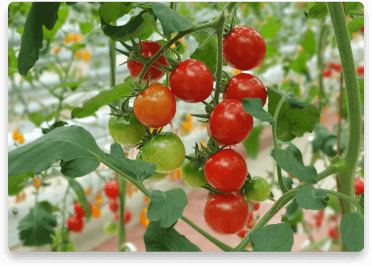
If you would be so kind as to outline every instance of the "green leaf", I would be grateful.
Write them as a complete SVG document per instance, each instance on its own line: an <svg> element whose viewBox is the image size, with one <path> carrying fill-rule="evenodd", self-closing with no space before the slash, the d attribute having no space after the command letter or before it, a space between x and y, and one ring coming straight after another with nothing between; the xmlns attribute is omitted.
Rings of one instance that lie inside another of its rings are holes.
<svg viewBox="0 0 372 266"><path fill-rule="evenodd" d="M34 176L34 172L32 171L30 171L25 173L11 176L8 177L8 195L11 196L15 195L22 191L23 187L24 189L24 183L23 185L25 178L27 181L30 177L33 178Z"/></svg>
<svg viewBox="0 0 372 266"><path fill-rule="evenodd" d="M297 226L297 223L300 223L303 219L303 213L302 209L298 209L295 214L296 214L295 216L290 219L289 218L287 213L283 214L281 220L281 222L285 222L289 224L292 228L292 229ZM293 231L296 232L296 230Z"/></svg>
<svg viewBox="0 0 372 266"><path fill-rule="evenodd" d="M41 126L39 125L45 121L45 117L44 116L41 112L37 111L33 112L28 114L28 119L37 126Z"/></svg>
<svg viewBox="0 0 372 266"><path fill-rule="evenodd" d="M68 123L64 121L58 121L54 123L48 128L42 128L42 133L45 134L46 134L52 131L56 128L61 127L67 125L68 125Z"/></svg>
<svg viewBox="0 0 372 266"><path fill-rule="evenodd" d="M364 28L364 17L357 17L355 18L347 24L348 29L350 34L351 35L356 32L358 32L363 26Z"/></svg>
<svg viewBox="0 0 372 266"><path fill-rule="evenodd" d="M153 191L150 196L150 202L148 210L147 216L150 221L159 221L161 227L166 228L171 227L178 219L182 217L182 213L188 202L185 192L182 189L178 188L163 192L158 190Z"/></svg>
<svg viewBox="0 0 372 266"><path fill-rule="evenodd" d="M163 33L166 35L176 32L178 32L186 30L192 27L193 27L192 23L188 20L180 15L176 12L172 10L164 4L157 2L149 2L148 4L150 5L157 18L158 18L161 24L163 29Z"/></svg>
<svg viewBox="0 0 372 266"><path fill-rule="evenodd" d="M305 166L302 159L302 155L300 151L297 147L293 145L289 145L286 149L282 150L283 149L275 150L274 153L274 160L278 163L279 167L286 171L289 174L297 178L303 182L311 184L317 183L317 172L314 166Z"/></svg>
<svg viewBox="0 0 372 266"><path fill-rule="evenodd" d="M94 114L97 110L103 106L116 101L123 98L119 96L125 95L129 95L130 91L133 87L132 86L133 79L128 79L123 83L115 86L112 89L100 92L99 94L89 100L85 103L84 103L82 107L77 107L72 110L71 117L74 118L82 118L90 116Z"/></svg>
<svg viewBox="0 0 372 266"><path fill-rule="evenodd" d="M329 198L329 200L327 202L327 206L331 208L338 214L340 214L339 203L338 197L332 194L327 194Z"/></svg>
<svg viewBox="0 0 372 266"><path fill-rule="evenodd" d="M60 4L59 2L34 2L31 7L27 16L25 25L21 40L21 46L18 58L18 68L20 75L27 76L29 70L33 67L35 63L39 58L39 51L42 47L43 34L42 27L44 24L48 30L52 30L53 27L58 18L58 11Z"/></svg>
<svg viewBox="0 0 372 266"><path fill-rule="evenodd" d="M243 145L249 158L254 159L256 159L257 158L260 145L260 138L259 138L261 133L264 128L264 126L254 126L249 136L243 143Z"/></svg>
<svg viewBox="0 0 372 266"><path fill-rule="evenodd" d="M144 235L144 240L147 253L148 252L180 252L200 252L201 250L184 236L180 234L173 228L164 228L160 226L160 222L151 221Z"/></svg>
<svg viewBox="0 0 372 266"><path fill-rule="evenodd" d="M308 185L304 186L298 191L296 195L296 199L299 205L301 205L304 209L309 210L307 209L316 210L321 210L327 207L327 201L329 198L324 190L315 188L311 185Z"/></svg>
<svg viewBox="0 0 372 266"><path fill-rule="evenodd" d="M325 154L330 157L332 157L336 156L336 152L333 147L337 144L337 137L336 135L331 133L324 127L319 124L318 124L314 127L315 137L311 143L313 151L314 152L316 152L320 150Z"/></svg>
<svg viewBox="0 0 372 266"><path fill-rule="evenodd" d="M307 54L308 54L311 56L315 54L316 50L316 42L315 33L310 29L308 29L305 34L305 39L300 43L302 47L303 47Z"/></svg>
<svg viewBox="0 0 372 266"><path fill-rule="evenodd" d="M273 38L280 29L282 25L279 21L279 18L277 17L272 17L268 19L266 23L262 28L260 32L262 36L265 40Z"/></svg>
<svg viewBox="0 0 372 266"><path fill-rule="evenodd" d="M349 248L351 252L359 252L363 250L364 248L364 220L362 216L357 213L353 212L355 213L348 213L344 215L341 221L340 228L343 243Z"/></svg>
<svg viewBox="0 0 372 266"><path fill-rule="evenodd" d="M253 252L290 252L292 248L294 242L293 231L288 223L280 223L278 224L272 224L256 230L249 234L249 237L251 241L253 249Z"/></svg>
<svg viewBox="0 0 372 266"><path fill-rule="evenodd" d="M8 153L8 176L16 175L28 172L34 170L35 174L39 174L48 168L59 159L61 159L62 173L71 177L76 177L88 174L96 169L100 163L99 156L105 155L98 146L92 135L87 131L81 127L77 126L69 126L65 127L60 127L55 129L51 132L32 142ZM75 170L71 169L71 164L76 165ZM70 168L67 169L63 168L66 166Z"/></svg>
<svg viewBox="0 0 372 266"><path fill-rule="evenodd" d="M53 37L62 26L65 22L68 16L68 8L66 7L60 7L58 11L58 20L57 20L53 29L49 30L45 27L43 27L43 38L46 39L53 40Z"/></svg>
<svg viewBox="0 0 372 266"><path fill-rule="evenodd" d="M244 111L256 118L262 120L262 121L273 122L274 120L272 116L267 112L263 109L262 104L262 100L259 98L244 98L242 102L242 104Z"/></svg>
<svg viewBox="0 0 372 266"><path fill-rule="evenodd" d="M216 37L212 37L210 41L204 45L203 49L201 49L197 48L190 56L191 59L195 59L200 61L207 65L207 66L212 73L214 73L216 69L217 61L216 56L217 50ZM201 33L197 32L193 34L193 35L200 45L208 38L210 34L208 32L206 33Z"/></svg>
<svg viewBox="0 0 372 266"><path fill-rule="evenodd" d="M363 4L359 2L344 2L345 6L345 14L347 15L350 11L354 10L355 11L362 6L363 6Z"/></svg>
<svg viewBox="0 0 372 266"><path fill-rule="evenodd" d="M115 21L119 18L130 12L133 8L131 6L127 7L125 7L119 2L105 2L99 6L99 16L108 24Z"/></svg>
<svg viewBox="0 0 372 266"><path fill-rule="evenodd" d="M299 74L304 74L304 73L307 69L306 63L308 59L306 53L301 52L297 55L299 56L293 61L292 61L290 66L292 70Z"/></svg>
<svg viewBox="0 0 372 266"><path fill-rule="evenodd" d="M53 206L47 201L42 201L38 203L43 209L50 213L54 212L53 211Z"/></svg>
<svg viewBox="0 0 372 266"><path fill-rule="evenodd" d="M69 185L74 191L78 199L78 201L82 207L85 213L86 217L86 221L89 221L91 216L91 212L89 207L85 192L83 188L76 180L72 178L68 178Z"/></svg>
<svg viewBox="0 0 372 266"><path fill-rule="evenodd" d="M316 4L311 7L308 14L307 13L307 18L320 19L325 17L328 13L328 9L326 3L322 2L317 2Z"/></svg>
<svg viewBox="0 0 372 266"><path fill-rule="evenodd" d="M286 209L286 215L289 220L290 220L294 219L297 214L297 213L299 210L299 205L296 200L295 198L285 207Z"/></svg>
<svg viewBox="0 0 372 266"><path fill-rule="evenodd" d="M55 234L54 227L58 226L57 225L57 221L55 216L47 211L40 205L36 204L35 208L31 208L29 214L20 221L18 225L18 229L20 230L19 235L20 240L22 241L24 246L42 246L48 244L52 244L53 240L52 238Z"/></svg>
<svg viewBox="0 0 372 266"><path fill-rule="evenodd" d="M291 177L287 176L283 176L283 181L285 185L288 189L292 189L293 181L293 179Z"/></svg>
<svg viewBox="0 0 372 266"><path fill-rule="evenodd" d="M285 96L286 102L282 106L279 113L278 117L277 126L277 135L279 140L285 141L289 141L297 137L302 137L306 131L311 133L314 127L318 122L320 117L320 113L318 109L313 105L309 103L302 102L292 97ZM269 100L268 107L268 111L273 117L279 101L283 95L269 87L268 88L267 92Z"/></svg>
<svg viewBox="0 0 372 266"><path fill-rule="evenodd" d="M81 33L85 35L86 34L90 32L93 28L93 27L92 23L88 22L87 23L81 22L79 22L79 28Z"/></svg>

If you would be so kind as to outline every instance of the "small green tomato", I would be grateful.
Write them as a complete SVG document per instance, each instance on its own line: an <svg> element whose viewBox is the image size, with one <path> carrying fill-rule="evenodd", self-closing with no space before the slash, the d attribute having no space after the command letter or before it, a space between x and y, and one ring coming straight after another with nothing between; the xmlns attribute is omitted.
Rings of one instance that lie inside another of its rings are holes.
<svg viewBox="0 0 372 266"><path fill-rule="evenodd" d="M268 183L264 178L260 177L253 177L247 184L245 188L245 195L247 200L251 200L253 201L260 202L265 200L269 197L270 193L270 187Z"/></svg>

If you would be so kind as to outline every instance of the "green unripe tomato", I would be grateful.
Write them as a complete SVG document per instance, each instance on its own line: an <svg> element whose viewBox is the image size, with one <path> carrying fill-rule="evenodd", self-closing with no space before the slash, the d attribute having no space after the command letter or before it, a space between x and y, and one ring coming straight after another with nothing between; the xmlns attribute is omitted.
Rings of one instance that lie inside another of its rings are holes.
<svg viewBox="0 0 372 266"><path fill-rule="evenodd" d="M164 173L159 173L155 172L154 175L146 179L148 181L159 181L164 179L168 174L166 173L162 174ZM136 160L143 161L143 158L141 150L137 155L136 158Z"/></svg>
<svg viewBox="0 0 372 266"><path fill-rule="evenodd" d="M163 132L156 135L145 144L142 149L143 160L147 162L151 162L156 164L156 172L161 173L169 173L181 166L184 161L185 157L185 148L183 143L179 137L175 134L170 132Z"/></svg>
<svg viewBox="0 0 372 266"><path fill-rule="evenodd" d="M115 233L117 229L117 224L115 222L111 221L106 221L103 226L103 231L104 231L106 235L110 235Z"/></svg>
<svg viewBox="0 0 372 266"><path fill-rule="evenodd" d="M247 200L251 200L253 201L260 202L265 200L269 197L270 193L270 187L268 183L264 178L260 177L253 177L247 184L245 188L245 195Z"/></svg>
<svg viewBox="0 0 372 266"><path fill-rule="evenodd" d="M73 242L69 241L68 242L62 243L59 245L58 250L60 252L71 252L75 251L75 244Z"/></svg>
<svg viewBox="0 0 372 266"><path fill-rule="evenodd" d="M110 134L114 141L124 146L131 147L140 142L145 134L145 125L141 124L137 119L133 113L129 113L122 116L117 116L113 115L110 117L108 125Z"/></svg>
<svg viewBox="0 0 372 266"><path fill-rule="evenodd" d="M207 185L208 183L205 177L204 172L204 168L202 167L197 168L193 168L193 164L195 163L187 159L186 158L181 167L181 175L182 179L185 183L185 184L194 189L202 189L202 186ZM189 155L189 157L194 157L194 153Z"/></svg>

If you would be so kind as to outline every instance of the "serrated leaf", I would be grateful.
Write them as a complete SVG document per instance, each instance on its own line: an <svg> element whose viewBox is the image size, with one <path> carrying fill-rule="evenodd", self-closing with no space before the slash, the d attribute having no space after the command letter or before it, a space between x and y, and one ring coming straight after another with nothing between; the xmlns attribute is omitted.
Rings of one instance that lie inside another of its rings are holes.
<svg viewBox="0 0 372 266"><path fill-rule="evenodd" d="M328 9L326 3L322 2L318 2L310 8L308 15L307 13L307 18L320 19L325 17L328 13Z"/></svg>
<svg viewBox="0 0 372 266"><path fill-rule="evenodd" d="M304 186L297 192L296 197L298 204L308 211L308 209L315 210L321 210L327 207L327 201L329 198L324 190L315 188L311 185L307 185L305 186Z"/></svg>
<svg viewBox="0 0 372 266"><path fill-rule="evenodd" d="M259 137L261 133L264 128L264 126L254 126L249 136L243 143L244 149L245 147L246 152L250 159L256 159L258 155L258 151L260 146L260 141Z"/></svg>
<svg viewBox="0 0 372 266"><path fill-rule="evenodd" d="M249 234L249 237L251 241L254 252L290 252L292 248L294 242L293 231L288 223L281 223L277 224L272 224L256 230Z"/></svg>
<svg viewBox="0 0 372 266"><path fill-rule="evenodd" d="M89 207L85 192L83 188L76 180L72 178L68 178L69 185L74 191L78 199L78 201L82 207L85 213L86 217L86 221L89 221L91 216L91 212Z"/></svg>
<svg viewBox="0 0 372 266"><path fill-rule="evenodd" d="M242 102L242 104L244 111L256 118L263 121L272 122L274 121L273 117L267 112L263 109L262 104L262 100L259 98L244 98Z"/></svg>
<svg viewBox="0 0 372 266"><path fill-rule="evenodd" d="M8 177L8 195L11 196L15 195L22 191L22 190L24 187L24 182L25 178L27 181L30 177L33 178L34 176L34 171L30 171L25 173L11 176Z"/></svg>
<svg viewBox="0 0 372 266"><path fill-rule="evenodd" d="M55 234L54 227L56 227L57 223L56 217L52 214L47 211L41 206L38 204L33 208L31 208L29 214L20 221L18 225L19 233L19 237L22 242L23 246L40 246L54 243L52 238Z"/></svg>
<svg viewBox="0 0 372 266"><path fill-rule="evenodd" d="M341 235L343 243L349 248L351 252L359 252L363 250L364 248L364 220L362 216L357 213L353 212L355 213L348 213L344 215L341 221L340 228Z"/></svg>
<svg viewBox="0 0 372 266"><path fill-rule="evenodd" d="M185 236L181 235L173 228L164 228L160 226L160 222L151 221L144 235L144 240L147 253L148 252L167 252L165 251L172 252L170 251L177 252L200 252L201 250L195 245L188 240Z"/></svg>
<svg viewBox="0 0 372 266"><path fill-rule="evenodd" d="M150 221L159 221L161 227L166 228L171 227L178 219L182 217L182 213L188 202L185 192L181 189L178 188L163 192L158 190L153 191L150 196L150 202L148 210L147 216Z"/></svg>

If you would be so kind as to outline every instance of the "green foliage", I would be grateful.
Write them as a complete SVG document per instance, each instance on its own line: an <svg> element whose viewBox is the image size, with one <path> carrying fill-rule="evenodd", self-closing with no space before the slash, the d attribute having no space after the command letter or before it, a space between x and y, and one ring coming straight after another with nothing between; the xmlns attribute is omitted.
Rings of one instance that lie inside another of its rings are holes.
<svg viewBox="0 0 372 266"><path fill-rule="evenodd" d="M336 196L332 194L327 194L329 198L329 200L327 202L327 206L334 210L337 214L340 214L339 203L339 198Z"/></svg>
<svg viewBox="0 0 372 266"><path fill-rule="evenodd" d="M348 29L350 34L351 37L353 33L358 32L363 26L364 28L364 17L357 17L355 18L347 24Z"/></svg>
<svg viewBox="0 0 372 266"><path fill-rule="evenodd" d="M347 15L350 11L354 11L361 8L364 5L360 2L346 2L344 3L345 5L345 14Z"/></svg>
<svg viewBox="0 0 372 266"><path fill-rule="evenodd" d="M72 178L68 178L69 185L74 191L77 197L78 201L82 207L85 213L86 217L86 221L89 221L91 216L91 213L86 196L83 188L76 180Z"/></svg>
<svg viewBox="0 0 372 266"><path fill-rule="evenodd" d="M148 210L147 216L150 221L158 221L160 226L164 228L168 228L172 226L178 219L182 217L182 213L188 202L185 192L179 188L163 192L158 190L153 191L150 196L150 202Z"/></svg>
<svg viewBox="0 0 372 266"><path fill-rule="evenodd" d="M88 23L80 22L79 23L79 28L81 33L85 35L86 34L90 32L93 28L93 27L92 23L86 22Z"/></svg>
<svg viewBox="0 0 372 266"><path fill-rule="evenodd" d="M25 185L24 182L24 180L28 180L31 176L32 179L34 176L34 172L32 171L30 171L28 172L12 176L8 178L8 195L12 196L17 194L20 192L21 192Z"/></svg>
<svg viewBox="0 0 372 266"><path fill-rule="evenodd" d="M200 252L201 250L184 236L180 234L172 227L168 228L164 228L160 226L160 222L151 221L145 233L144 238L145 246L147 252Z"/></svg>
<svg viewBox="0 0 372 266"><path fill-rule="evenodd" d="M268 225L262 228L258 228L258 229L249 234L253 249L254 252L290 252L292 248L294 242L293 233L292 229L288 223L280 223L278 224L274 224Z"/></svg>
<svg viewBox="0 0 372 266"><path fill-rule="evenodd" d="M115 21L126 14L129 13L132 8L131 6L127 7L122 4L123 3L117 2L105 2L100 5L99 10L99 16L108 24Z"/></svg>
<svg viewBox="0 0 372 266"><path fill-rule="evenodd" d="M307 186L304 186L298 191L296 195L296 199L299 205L306 209L316 210L320 210L324 209L327 205L327 201L329 198L324 190L320 189L317 189L310 185L305 185Z"/></svg>
<svg viewBox="0 0 372 266"><path fill-rule="evenodd" d="M243 143L243 145L249 158L254 159L256 159L257 158L260 145L260 138L259 138L261 133L264 128L264 126L260 125L262 126L254 126L249 136Z"/></svg>
<svg viewBox="0 0 372 266"><path fill-rule="evenodd" d="M340 229L341 234L343 243L349 248L351 252L359 252L363 250L364 248L364 221L363 217L359 214L354 212L355 213L346 213L341 220Z"/></svg>
<svg viewBox="0 0 372 266"><path fill-rule="evenodd" d="M317 172L314 166L304 166L301 151L297 147L293 145L289 145L286 149L282 150L283 149L275 150L274 153L274 158L280 168L281 168L291 175L306 183L313 184L317 183Z"/></svg>
<svg viewBox="0 0 372 266"><path fill-rule="evenodd" d="M68 13L68 8L64 6L61 6L58 10L58 19L55 24L53 28L54 29L48 29L45 27L43 27L43 38L52 41L54 40L54 36L57 32L62 26L65 22L68 16L69 12Z"/></svg>
<svg viewBox="0 0 372 266"><path fill-rule="evenodd" d="M295 198L286 206L286 216L289 220L293 220L296 216L299 210L300 210L299 206L300 207Z"/></svg>
<svg viewBox="0 0 372 266"><path fill-rule="evenodd" d="M308 57L306 54L306 53L301 52L297 55L299 56L293 61L292 61L290 66L292 70L299 74L305 74L303 73L308 70L307 69L306 63L308 59Z"/></svg>
<svg viewBox="0 0 372 266"><path fill-rule="evenodd" d="M337 144L337 137L336 135L331 133L324 127L319 124L318 124L314 127L315 137L311 143L313 151L314 152L321 151L326 155L330 157L332 157L336 156L336 152L333 147Z"/></svg>
<svg viewBox="0 0 372 266"><path fill-rule="evenodd" d="M305 33L305 39L301 42L300 43L303 48L304 48L305 52L311 56L315 54L316 52L316 42L315 33L310 29L308 29Z"/></svg>
<svg viewBox="0 0 372 266"><path fill-rule="evenodd" d="M265 40L268 39L274 38L276 34L281 28L282 24L278 21L281 20L277 17L272 17L268 19L266 23L262 28L260 31L260 32L262 36Z"/></svg>
<svg viewBox="0 0 372 266"><path fill-rule="evenodd" d="M191 59L195 59L200 61L207 65L211 72L215 73L217 62L216 56L217 52L217 50L216 37L212 37L209 42L205 44L202 49L197 48L190 56ZM208 38L211 33L211 31L203 31L201 32L196 32L192 34L198 42L200 46L207 38Z"/></svg>
<svg viewBox="0 0 372 266"><path fill-rule="evenodd" d="M61 127L67 125L68 125L68 123L64 121L58 121L54 123L48 128L42 128L42 133L45 134L49 133L50 132L56 128Z"/></svg>
<svg viewBox="0 0 372 266"><path fill-rule="evenodd" d="M328 10L327 6L325 2L317 2L311 7L308 13L305 12L305 16L308 18L317 19L323 19L328 14Z"/></svg>
<svg viewBox="0 0 372 266"><path fill-rule="evenodd" d="M41 246L47 244L52 244L53 240L52 238L55 233L54 228L57 224L57 221L54 215L45 210L41 205L37 204L34 208L31 208L29 214L20 221L18 225L18 229L20 230L19 235L20 240L22 241L24 246Z"/></svg>
<svg viewBox="0 0 372 266"><path fill-rule="evenodd" d="M263 109L262 104L262 100L258 98L244 98L242 102L242 104L244 111L256 118L262 120L262 121L273 122L274 120L272 116L267 112Z"/></svg>

